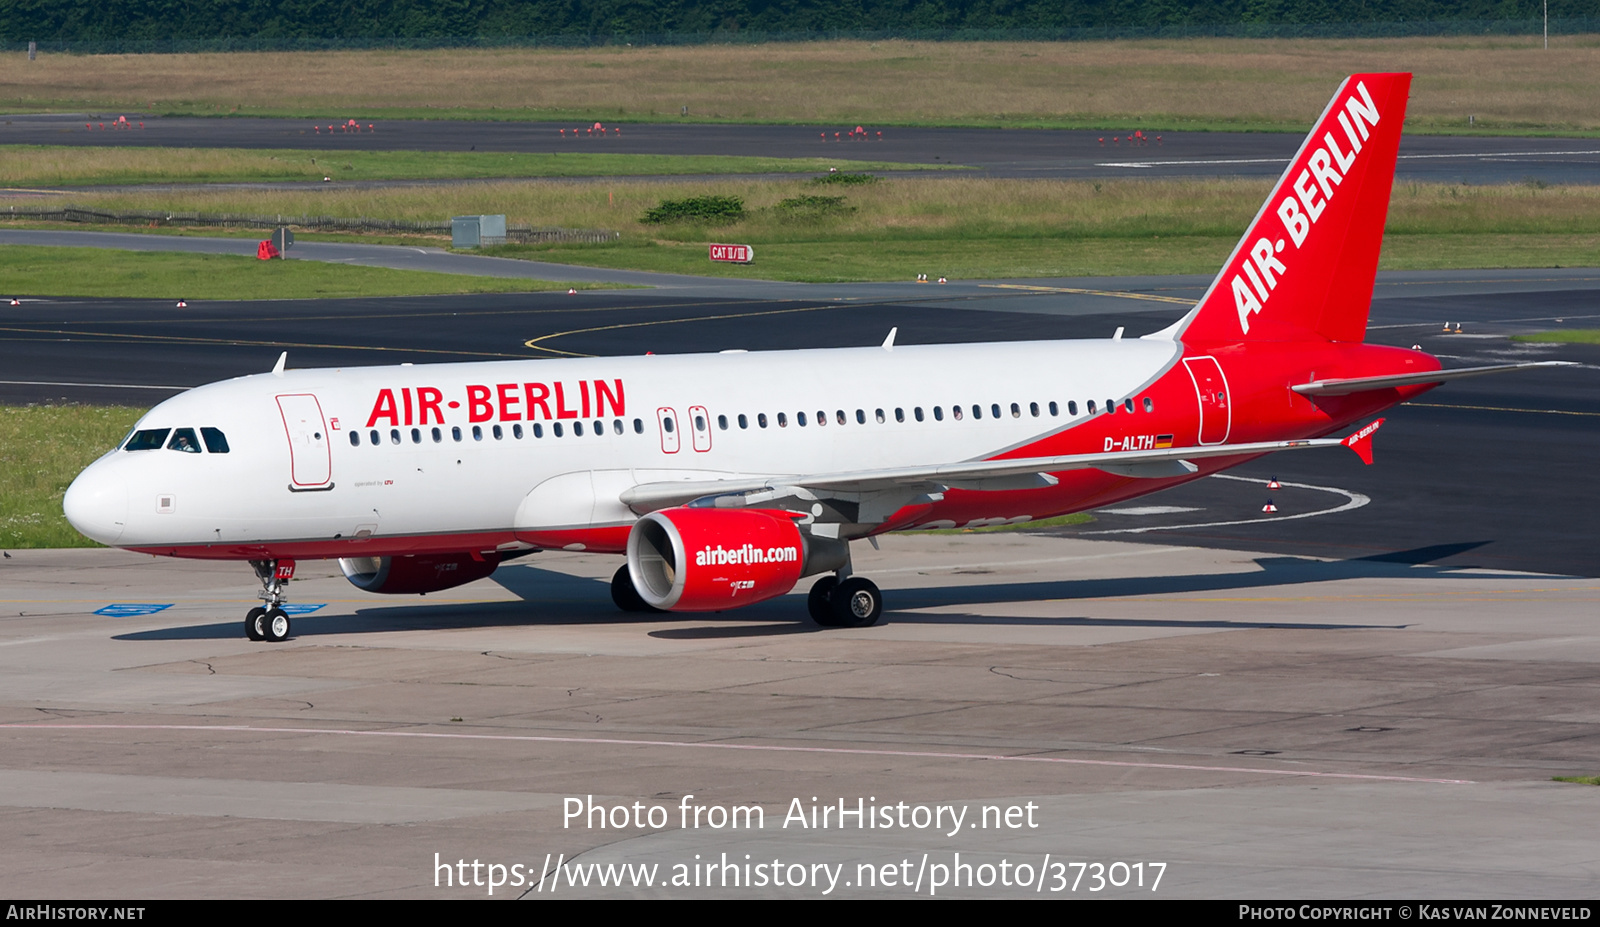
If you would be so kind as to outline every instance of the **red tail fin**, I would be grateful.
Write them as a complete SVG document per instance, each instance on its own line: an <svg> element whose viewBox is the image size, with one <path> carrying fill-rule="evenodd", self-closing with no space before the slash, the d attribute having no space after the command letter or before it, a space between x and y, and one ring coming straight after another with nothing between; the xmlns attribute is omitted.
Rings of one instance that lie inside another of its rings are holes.
<svg viewBox="0 0 1600 927"><path fill-rule="evenodd" d="M1410 83L1411 74L1357 74L1345 79L1199 305L1178 329L1184 342L1290 341L1317 340L1360 342L1364 337Z"/></svg>

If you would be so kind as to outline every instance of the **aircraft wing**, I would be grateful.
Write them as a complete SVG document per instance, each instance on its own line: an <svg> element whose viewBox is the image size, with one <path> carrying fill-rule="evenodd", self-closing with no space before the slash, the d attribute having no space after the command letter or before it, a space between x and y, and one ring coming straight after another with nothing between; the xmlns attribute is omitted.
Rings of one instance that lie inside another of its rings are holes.
<svg viewBox="0 0 1600 927"><path fill-rule="evenodd" d="M1440 370L1395 375L1340 379L1318 380L1290 387L1295 393L1311 396L1338 396L1367 391L1414 385L1439 383L1451 380L1536 367L1571 366L1576 362L1564 361L1541 361Z"/></svg>
<svg viewBox="0 0 1600 927"><path fill-rule="evenodd" d="M963 462L913 467L877 469L806 475L779 475L718 480L650 482L633 486L620 494L620 502L639 512L679 505L710 496L806 490L823 495L877 493L887 490L925 487L929 492L948 488L982 490L1013 490L1054 485L1057 481L1047 474L1093 467L1122 475L1154 478L1182 476L1198 471L1191 459L1256 455L1281 451L1350 445L1348 439L1324 438L1072 455Z"/></svg>

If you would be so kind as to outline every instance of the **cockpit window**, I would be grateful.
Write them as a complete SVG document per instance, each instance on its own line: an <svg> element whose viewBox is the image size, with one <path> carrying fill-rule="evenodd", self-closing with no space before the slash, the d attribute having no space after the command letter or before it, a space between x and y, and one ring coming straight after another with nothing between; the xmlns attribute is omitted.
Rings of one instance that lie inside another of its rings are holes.
<svg viewBox="0 0 1600 927"><path fill-rule="evenodd" d="M139 451L163 448L171 429L150 429L136 431L123 448L129 451Z"/></svg>
<svg viewBox="0 0 1600 927"><path fill-rule="evenodd" d="M229 452L229 447L226 437L219 429L210 427L202 427L200 431L205 443L208 452L216 454L225 454Z"/></svg>
<svg viewBox="0 0 1600 927"><path fill-rule="evenodd" d="M174 431L171 439L167 445L167 449L190 453L201 453L201 449L193 428L179 428Z"/></svg>

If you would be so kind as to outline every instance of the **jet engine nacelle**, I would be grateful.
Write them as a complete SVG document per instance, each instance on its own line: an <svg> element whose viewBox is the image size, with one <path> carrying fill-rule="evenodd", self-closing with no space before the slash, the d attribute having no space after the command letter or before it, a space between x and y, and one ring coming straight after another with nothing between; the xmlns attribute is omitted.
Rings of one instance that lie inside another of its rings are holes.
<svg viewBox="0 0 1600 927"><path fill-rule="evenodd" d="M745 606L790 592L802 575L842 566L849 555L843 542L803 536L790 513L770 510L682 507L656 511L642 517L632 528L627 545L628 568L634 587L644 601L655 608L671 611L718 611Z"/></svg>
<svg viewBox="0 0 1600 927"><path fill-rule="evenodd" d="M339 564L346 577L353 585L367 592L386 594L420 594L447 589L489 576L497 567L501 559L498 553L478 554L460 553L459 554L340 558Z"/></svg>

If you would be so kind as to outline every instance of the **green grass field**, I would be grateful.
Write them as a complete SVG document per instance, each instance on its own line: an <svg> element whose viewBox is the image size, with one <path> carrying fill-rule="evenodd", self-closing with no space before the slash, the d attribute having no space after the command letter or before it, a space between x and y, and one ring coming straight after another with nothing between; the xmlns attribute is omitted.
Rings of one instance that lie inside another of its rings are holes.
<svg viewBox="0 0 1600 927"><path fill-rule="evenodd" d="M511 245L485 250L504 256L612 268L801 281L909 280L919 273L959 279L1213 272L1219 267L1271 187L1263 180L1187 180L1025 181L948 176L890 179L864 186L817 186L803 180L730 179L721 181L489 182L464 186L294 192L240 190L83 194L72 202L110 210L157 210L294 215L308 213L414 220L459 214L504 213L512 223L618 230L619 241L597 245ZM1406 183L1394 188L1382 265L1384 269L1600 266L1600 186L1507 185L1490 187ZM664 200L707 195L736 196L744 202L744 219L724 225L645 223L642 217ZM755 245L756 262L747 266L710 263L705 245L716 240ZM783 203L818 195L843 198L836 210L786 209Z"/></svg>
<svg viewBox="0 0 1600 927"><path fill-rule="evenodd" d="M261 261L251 257L100 249L0 245L0 279L8 290L0 296L64 296L230 300L253 299L290 299L540 291L593 285L433 273L297 260Z"/></svg>
<svg viewBox="0 0 1600 927"><path fill-rule="evenodd" d="M950 125L1304 131L1342 77L1356 72L1405 70L1416 73L1407 122L1409 132L1600 134L1600 36L1555 36L1546 50L1537 36L1467 36L1378 39L1169 39L1062 42L846 41L678 46L400 50L122 55L0 54L0 96L9 112L37 111L196 115L278 115L340 121L427 118L523 120L813 123L831 125Z"/></svg>
<svg viewBox="0 0 1600 927"><path fill-rule="evenodd" d="M1512 341L1538 343L1578 343L1595 344L1600 343L1600 329L1571 329L1512 336Z"/></svg>
<svg viewBox="0 0 1600 927"><path fill-rule="evenodd" d="M61 501L68 485L85 466L117 444L144 410L124 407L78 406L0 406L0 547L19 548L84 547L99 546L78 534L65 520Z"/></svg>
<svg viewBox="0 0 1600 927"><path fill-rule="evenodd" d="M0 162L0 184L15 186L120 185L167 183L222 183L335 180L340 181L590 177L616 176L740 174L912 169L925 170L929 166L829 158L773 158L730 156L682 156L594 152L581 150L599 143L551 138L548 152L309 151L264 149L7 146Z"/></svg>

